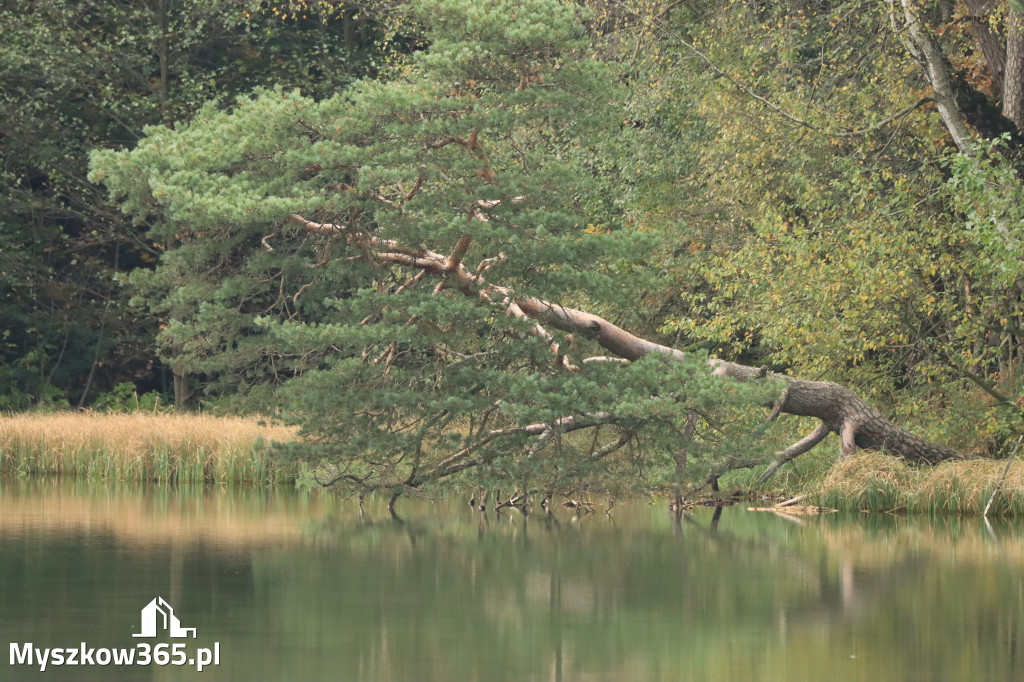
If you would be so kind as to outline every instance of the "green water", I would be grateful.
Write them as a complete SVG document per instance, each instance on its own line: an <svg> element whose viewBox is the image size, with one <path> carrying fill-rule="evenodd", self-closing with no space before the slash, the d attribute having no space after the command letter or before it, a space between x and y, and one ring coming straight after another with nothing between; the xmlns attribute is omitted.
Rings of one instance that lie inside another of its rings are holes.
<svg viewBox="0 0 1024 682"><path fill-rule="evenodd" d="M733 507L714 518L712 509L697 510L675 524L663 505L636 501L577 519L567 510L530 515L473 512L463 501L400 500L401 521L392 520L380 502L368 502L363 517L354 502L284 490L125 488L72 483L0 481L0 633L4 653L0 679L339 680L738 680L760 681L1024 680L1021 637L1024 612L1024 543L1020 524L988 527L979 519L912 519L887 515L829 516L795 521ZM189 652L219 643L220 663L197 673L193 666L49 666L10 665L8 646L29 642L38 648L116 647L184 642ZM196 639L139 638L141 609L158 595L172 606L183 627L197 628Z"/></svg>

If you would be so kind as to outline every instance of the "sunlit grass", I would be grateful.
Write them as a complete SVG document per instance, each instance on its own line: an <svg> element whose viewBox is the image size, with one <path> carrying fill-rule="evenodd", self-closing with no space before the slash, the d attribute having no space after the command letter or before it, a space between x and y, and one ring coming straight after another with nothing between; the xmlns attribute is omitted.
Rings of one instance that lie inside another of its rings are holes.
<svg viewBox="0 0 1024 682"><path fill-rule="evenodd" d="M136 481L261 483L293 478L293 471L280 469L269 459L269 444L273 441L294 441L295 429L270 425L256 418L218 417L200 414L98 413L68 413L0 415L0 473L20 475L50 475Z"/></svg>
<svg viewBox="0 0 1024 682"><path fill-rule="evenodd" d="M981 514L1006 466L1006 460L979 459L941 463L933 466L912 466L897 458L878 453L861 452L834 465L817 488L821 504L845 510L904 511L914 513L940 513ZM1024 463L1017 461L1012 465L988 515L1024 515Z"/></svg>

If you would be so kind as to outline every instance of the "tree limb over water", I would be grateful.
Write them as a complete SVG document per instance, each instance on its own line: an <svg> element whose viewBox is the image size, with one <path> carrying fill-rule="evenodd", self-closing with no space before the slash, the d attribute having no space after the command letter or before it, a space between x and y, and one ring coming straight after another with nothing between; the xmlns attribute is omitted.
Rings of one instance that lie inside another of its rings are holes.
<svg viewBox="0 0 1024 682"><path fill-rule="evenodd" d="M463 234L450 256L420 246L413 249L357 231L348 231L347 236L376 266L398 266L417 270L414 280L425 273L439 278L448 287L434 287L437 294L452 286L463 294L503 308L506 314L533 322L532 333L547 342L560 367L570 374L582 371L580 365L574 363L548 328L590 339L626 364L655 353L680 360L686 357L682 351L641 338L595 314L528 296L518 296L509 288L485 280L486 264L503 255L483 259L473 271L463 264L473 238ZM786 463L816 447L831 432L840 438L840 458L849 456L858 448L880 450L918 464L933 464L962 456L955 450L922 438L896 425L846 387L833 382L805 380L772 373L765 369L709 358L708 370L712 376L746 382L776 380L785 386L772 406L771 420L780 413L819 419L819 424L809 435L778 453L758 480L764 482ZM540 450L555 434L616 423L614 416L606 412L565 417L553 423L492 430L475 443L455 453L429 471L414 473L405 483L412 488L488 462L485 457L473 456L476 450L498 438L514 434L536 436L536 442L529 450ZM345 230L341 226L317 223L295 214L289 218L311 233L334 234ZM737 459L710 473L707 484L731 469L757 467L763 461ZM621 437L591 454L599 459L623 447L630 438L625 430ZM587 358L581 364L596 361L605 363L616 358Z"/></svg>

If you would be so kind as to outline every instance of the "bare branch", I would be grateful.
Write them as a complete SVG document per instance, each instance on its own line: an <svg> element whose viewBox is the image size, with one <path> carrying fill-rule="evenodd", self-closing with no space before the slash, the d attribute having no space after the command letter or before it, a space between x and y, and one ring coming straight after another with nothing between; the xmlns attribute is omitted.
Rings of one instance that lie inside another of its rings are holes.
<svg viewBox="0 0 1024 682"><path fill-rule="evenodd" d="M570 372L579 372L579 367L571 363L564 354L562 354L559 348L559 344L555 342L553 336L539 323L535 322L531 329L535 335L547 341L551 350L555 353L558 363ZM520 304L515 301L508 301L506 309L510 315L522 319L531 319L531 317L524 312Z"/></svg>
<svg viewBox="0 0 1024 682"><path fill-rule="evenodd" d="M590 461L598 461L624 447L629 441L633 434L628 431L623 431L619 438L615 441L606 445L590 454Z"/></svg>
<svg viewBox="0 0 1024 682"><path fill-rule="evenodd" d="M397 289L395 290L394 294L399 294L419 282L424 276L427 272L427 270L422 270L415 275Z"/></svg>
<svg viewBox="0 0 1024 682"><path fill-rule="evenodd" d="M307 232L322 234L333 234L342 232L346 229L341 226L329 223L318 223L308 220L297 214L290 214L289 220L301 224Z"/></svg>
<svg viewBox="0 0 1024 682"><path fill-rule="evenodd" d="M624 365L630 364L629 360L622 358L603 356L595 356L582 359L582 364L597 363L612 363Z"/></svg>
<svg viewBox="0 0 1024 682"><path fill-rule="evenodd" d="M399 211L400 213L404 213L404 209L402 205L386 198L378 192L374 191L369 191L368 195L375 200Z"/></svg>
<svg viewBox="0 0 1024 682"><path fill-rule="evenodd" d="M424 176L420 174L417 178L413 186L405 195L402 203L405 203L411 200L418 192L422 186L425 180Z"/></svg>
<svg viewBox="0 0 1024 682"><path fill-rule="evenodd" d="M308 283L301 286L299 290L296 292L292 298L292 303L296 305L298 299L311 284L312 283Z"/></svg>
<svg viewBox="0 0 1024 682"><path fill-rule="evenodd" d="M775 459L758 479L757 483L762 484L770 478L785 464L813 448L830 433L829 428L822 421L812 433L784 450L775 453Z"/></svg>
<svg viewBox="0 0 1024 682"><path fill-rule="evenodd" d="M774 421L780 414L783 406L788 396L788 384L783 390L779 397L774 404L772 410L767 419L768 422Z"/></svg>
<svg viewBox="0 0 1024 682"><path fill-rule="evenodd" d="M782 107L756 92L751 88L739 80L718 67L708 56L686 40L682 40L678 43L702 61L717 75L729 81L736 89L760 103L785 119L815 132L821 132L818 128L807 121L796 116L786 111Z"/></svg>
<svg viewBox="0 0 1024 682"><path fill-rule="evenodd" d="M373 255L375 259L379 261L419 268L437 274L443 273L445 268L445 262L429 257L420 257L406 253L390 252L375 252Z"/></svg>
<svg viewBox="0 0 1024 682"><path fill-rule="evenodd" d="M500 262L506 258L505 254L502 251L496 256L483 259L480 262L473 277L474 281L478 283L482 281L481 275L486 272L492 268L494 264Z"/></svg>

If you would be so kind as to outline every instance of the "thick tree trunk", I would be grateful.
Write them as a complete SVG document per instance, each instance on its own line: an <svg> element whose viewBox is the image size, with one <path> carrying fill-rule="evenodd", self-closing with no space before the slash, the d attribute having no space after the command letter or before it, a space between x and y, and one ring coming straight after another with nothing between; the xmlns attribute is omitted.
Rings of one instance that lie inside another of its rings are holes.
<svg viewBox="0 0 1024 682"><path fill-rule="evenodd" d="M168 0L159 0L157 9L160 32L157 44L160 76L159 97L162 121L168 121L169 93L169 15Z"/></svg>
<svg viewBox="0 0 1024 682"><path fill-rule="evenodd" d="M969 7L976 36L991 73L1000 87L1003 97L1003 106L1001 111L991 99L968 82L962 75L955 73L934 31L925 22L919 5L911 0L889 0L891 24L900 35L909 53L924 71L933 92L933 97L942 120L957 147L963 153L973 156L976 136L972 129L988 140L1008 133L1019 146L1021 109L1024 103L1024 37L1021 33L1021 14L1011 8L1008 12L1006 51L997 42L985 19L985 13L989 11L988 3L978 0L972 0Z"/></svg>
<svg viewBox="0 0 1024 682"><path fill-rule="evenodd" d="M1006 67L1006 54L1003 48L1001 38L991 27L989 18L993 8L997 3L992 0L967 0L967 5L972 28L977 42L983 55L990 75L997 91L996 95L1002 95L1004 78Z"/></svg>
<svg viewBox="0 0 1024 682"><path fill-rule="evenodd" d="M924 70L933 91L936 104L943 122L950 133L957 147L961 152L970 153L973 137L964 120L963 113L958 104L953 79L948 62L939 44L919 14L920 8L910 0L900 0L897 5L894 0L890 0L890 17L896 31L904 31L904 42L911 55Z"/></svg>
<svg viewBox="0 0 1024 682"><path fill-rule="evenodd" d="M845 456L850 454L858 447L865 449L880 449L914 462L933 464L944 460L960 457L955 450L923 439L897 426L847 388L835 383L788 378L786 385L787 396L780 410L785 413L819 418L830 432L838 433L841 440L841 454ZM741 368L740 374L750 374L750 368L724 362L722 366L731 368L724 374L732 376L732 368Z"/></svg>
<svg viewBox="0 0 1024 682"><path fill-rule="evenodd" d="M758 368L713 359L708 362L714 375L742 380L762 380L769 377L780 379L785 383L783 399L777 409L782 413L819 418L827 431L798 454L810 449L829 432L839 434L841 441L841 456L848 456L858 447L866 449L880 449L911 461L929 464L961 456L955 450L920 438L894 424L848 389L836 383L803 380L773 374ZM624 359L635 360L654 352L682 358L682 352L635 336L598 316L531 298L516 301L523 312L549 326L593 339L604 348Z"/></svg>
<svg viewBox="0 0 1024 682"><path fill-rule="evenodd" d="M175 408L177 412L183 412L188 410L188 402L191 394L189 389L187 372L179 367L173 367L173 384Z"/></svg>

